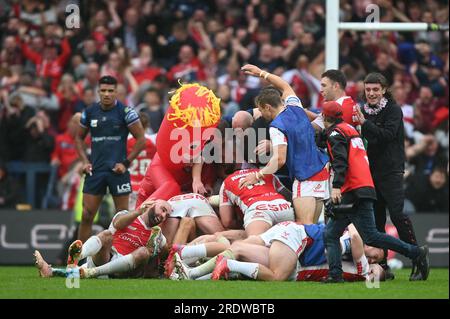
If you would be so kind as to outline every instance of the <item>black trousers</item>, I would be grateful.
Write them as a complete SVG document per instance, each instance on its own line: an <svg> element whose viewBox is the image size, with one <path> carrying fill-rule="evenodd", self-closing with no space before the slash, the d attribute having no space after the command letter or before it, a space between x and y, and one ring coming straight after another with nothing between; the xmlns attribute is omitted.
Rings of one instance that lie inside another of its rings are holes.
<svg viewBox="0 0 450 319"><path fill-rule="evenodd" d="M377 195L377 200L375 204L375 221L378 231L385 232L386 218L386 209L388 209L391 220L397 230L400 239L405 242L413 245L417 245L417 242L413 226L408 216L403 212L405 195L403 185L403 173L394 173L380 177L374 178L375 187ZM385 251L385 256L387 256L387 251Z"/></svg>

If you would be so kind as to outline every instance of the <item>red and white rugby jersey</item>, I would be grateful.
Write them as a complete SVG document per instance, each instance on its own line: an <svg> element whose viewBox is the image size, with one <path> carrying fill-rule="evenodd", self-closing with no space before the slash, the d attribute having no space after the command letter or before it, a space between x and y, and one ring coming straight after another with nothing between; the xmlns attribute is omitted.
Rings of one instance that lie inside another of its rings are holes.
<svg viewBox="0 0 450 319"><path fill-rule="evenodd" d="M220 205L237 205L244 214L253 203L264 201L271 201L279 199L286 200L282 195L278 193L283 187L283 186L277 177L271 174L264 175L264 178L255 184L247 187L239 188L239 181L243 179L250 174L254 174L260 170L258 169L250 169L246 170L239 170L228 176L223 183L220 192Z"/></svg>
<svg viewBox="0 0 450 319"><path fill-rule="evenodd" d="M140 182L144 179L147 168L150 164L156 152L156 135L147 135L146 133L145 138L146 144L144 149L139 154L130 164L129 168L131 184L133 192L138 192ZM136 142L136 139L130 134L127 141L127 154L129 154Z"/></svg>
<svg viewBox="0 0 450 319"><path fill-rule="evenodd" d="M329 264L323 264L316 266L300 267L297 273L296 281L320 281L323 279L327 278L329 271ZM356 267L353 262L342 262L343 278L346 281L365 281L368 273L368 269L364 269L361 267Z"/></svg>
<svg viewBox="0 0 450 319"><path fill-rule="evenodd" d="M345 96L336 100L336 102L342 106L343 117L343 121L355 127L360 124L357 120L356 116L357 112L356 107L358 106L357 105L353 99L349 96Z"/></svg>
<svg viewBox="0 0 450 319"><path fill-rule="evenodd" d="M121 211L115 215L111 224L109 230L113 232L113 242L112 244L119 254L126 255L132 252L138 248L145 246L148 240L151 235L152 231L151 227L146 226L141 216L137 217L131 224L123 229L119 230L115 230L113 226L113 222L116 217L122 214L129 213L125 211Z"/></svg>

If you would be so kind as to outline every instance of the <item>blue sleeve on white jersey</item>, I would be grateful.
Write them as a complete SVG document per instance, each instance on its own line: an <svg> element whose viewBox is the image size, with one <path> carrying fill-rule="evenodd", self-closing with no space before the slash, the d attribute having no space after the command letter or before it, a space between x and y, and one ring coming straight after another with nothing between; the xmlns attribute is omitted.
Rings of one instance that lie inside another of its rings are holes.
<svg viewBox="0 0 450 319"><path fill-rule="evenodd" d="M128 106L124 108L125 116L125 121L127 126L128 126L139 120L139 116L135 110L134 109L134 108Z"/></svg>

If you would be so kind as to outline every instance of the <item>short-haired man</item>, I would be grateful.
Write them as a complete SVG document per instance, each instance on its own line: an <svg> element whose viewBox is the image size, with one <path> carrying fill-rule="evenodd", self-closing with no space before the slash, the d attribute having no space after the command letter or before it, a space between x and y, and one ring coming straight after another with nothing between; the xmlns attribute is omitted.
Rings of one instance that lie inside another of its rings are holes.
<svg viewBox="0 0 450 319"><path fill-rule="evenodd" d="M335 101L341 105L343 114L342 118L344 122L356 127L360 124L357 120L356 115L357 110L355 101L349 96L347 96L345 90L347 82L345 76L342 71L333 69L331 69L324 72L321 76L321 93L325 101Z"/></svg>
<svg viewBox="0 0 450 319"><path fill-rule="evenodd" d="M262 89L255 102L266 121L272 121L270 125L270 137L274 153L269 162L265 167L241 180L240 187L252 185L263 179L265 174L273 174L286 163L288 167L290 176L294 180L292 194L296 217L296 221L306 224L316 223L322 210L322 202L329 197L328 186L329 173L327 165L329 157L318 149L315 140L315 131L310 122L312 116L303 108L300 100L288 83L276 75L263 71L259 67L249 64L242 67L242 71L249 75L262 77L276 87L267 87Z"/></svg>
<svg viewBox="0 0 450 319"><path fill-rule="evenodd" d="M134 109L124 105L117 100L117 80L110 76L103 76L99 81L99 89L100 101L85 109L82 113L78 133L75 138L78 154L83 163L83 171L86 175L83 191L83 210L82 219L79 229L78 238L83 241L87 240L91 234L92 223L108 187L114 201L116 211L127 210L131 191L130 177L127 169L145 146L144 130L138 116ZM89 160L86 154L83 141L89 131L91 135L91 155ZM129 132L136 138L136 142L130 153L127 155L126 143Z"/></svg>
<svg viewBox="0 0 450 319"><path fill-rule="evenodd" d="M373 204L376 199L376 195L366 151L362 140L356 129L342 120L342 107L335 101L324 103L322 112L326 133L327 148L331 159L331 163L334 173L333 185L331 199L334 204L346 204L353 205L351 211L330 218L327 224L325 234L325 242L327 250L327 258L330 268L329 275L326 282L331 283L342 282L342 268L339 245L339 238L349 223L353 223L365 243L372 246L395 251L411 259L417 268L410 280L427 280L429 272L428 250L426 246L420 247L410 244L378 231L375 225Z"/></svg>

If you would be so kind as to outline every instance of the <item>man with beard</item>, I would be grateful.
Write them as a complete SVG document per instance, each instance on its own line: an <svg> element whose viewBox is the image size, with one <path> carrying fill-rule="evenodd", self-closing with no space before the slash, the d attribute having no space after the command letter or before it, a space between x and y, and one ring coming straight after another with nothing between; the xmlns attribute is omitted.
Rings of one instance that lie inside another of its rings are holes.
<svg viewBox="0 0 450 319"><path fill-rule="evenodd" d="M165 221L172 211L172 207L167 201L157 200L143 205L139 209L131 212L125 210L119 212L114 216L109 229L89 238L84 244L79 240L74 241L69 248L69 256L66 269L51 268L42 257L39 251L35 250L35 262L41 277L49 277L58 276L67 277L72 271L79 272L80 278L93 278L106 275L117 275L121 277L142 277L142 266L146 264L150 257L156 256L166 245L166 240L158 225ZM78 268L78 261L87 257L87 263Z"/></svg>

